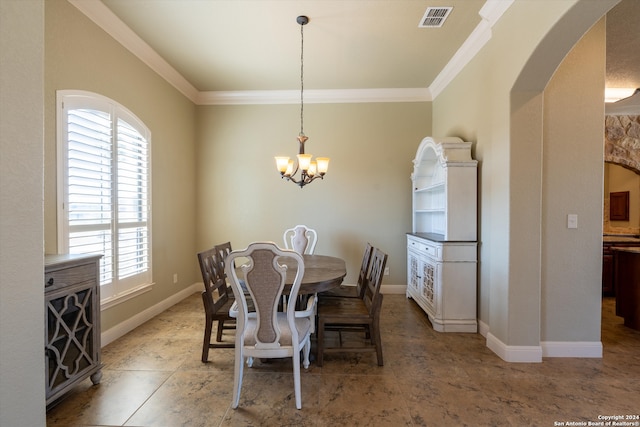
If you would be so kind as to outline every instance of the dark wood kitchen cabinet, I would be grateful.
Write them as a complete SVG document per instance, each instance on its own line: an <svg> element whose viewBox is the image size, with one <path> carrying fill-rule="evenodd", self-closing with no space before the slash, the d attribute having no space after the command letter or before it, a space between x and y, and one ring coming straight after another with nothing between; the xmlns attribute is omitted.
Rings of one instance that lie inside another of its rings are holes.
<svg viewBox="0 0 640 427"><path fill-rule="evenodd" d="M615 296L614 275L614 266L613 247L640 247L640 238L633 236L628 236L622 235L618 236L612 235L605 235L603 238L603 250L602 273L602 292L603 296Z"/></svg>
<svg viewBox="0 0 640 427"><path fill-rule="evenodd" d="M614 284L616 300L616 315L624 318L624 325L633 329L640 330L640 247L614 247Z"/></svg>

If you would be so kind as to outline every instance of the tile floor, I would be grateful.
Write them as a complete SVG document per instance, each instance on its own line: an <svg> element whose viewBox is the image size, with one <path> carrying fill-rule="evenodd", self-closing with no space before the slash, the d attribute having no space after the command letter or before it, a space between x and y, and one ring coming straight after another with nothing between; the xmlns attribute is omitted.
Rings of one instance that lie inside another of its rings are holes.
<svg viewBox="0 0 640 427"><path fill-rule="evenodd" d="M233 349L211 349L209 363L203 364L200 359L204 315L199 294L195 294L103 349L103 381L98 387L86 380L47 412L48 426L372 426L556 426L573 422L598 422L600 416L640 414L640 333L624 327L621 319L614 315L614 299L605 299L603 306L603 333L604 357L600 359L554 358L531 364L506 363L486 348L485 338L478 334L441 334L433 331L426 317L414 303L401 295L386 295L383 306L384 367L377 367L374 353L325 356L325 365L321 369L313 365L302 373L302 410L295 409L290 361L256 362L253 368L246 368L239 409L230 409L233 377ZM232 331L225 331L225 336L232 340Z"/></svg>

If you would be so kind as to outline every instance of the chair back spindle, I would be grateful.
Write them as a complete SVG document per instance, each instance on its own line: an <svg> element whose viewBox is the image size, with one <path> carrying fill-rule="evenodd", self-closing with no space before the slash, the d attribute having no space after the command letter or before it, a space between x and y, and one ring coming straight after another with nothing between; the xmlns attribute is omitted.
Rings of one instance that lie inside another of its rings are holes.
<svg viewBox="0 0 640 427"><path fill-rule="evenodd" d="M373 246L367 242L363 253L359 274L357 279L356 286L342 286L319 293L319 304L325 303L337 298L356 298L363 299L366 288L366 285L371 264L370 262L373 251Z"/></svg>
<svg viewBox="0 0 640 427"><path fill-rule="evenodd" d="M358 278L356 285L356 293L359 298L363 298L367 287L368 276L370 269L371 265L371 257L373 250L373 248L371 244L367 242L363 256Z"/></svg>
<svg viewBox="0 0 640 427"><path fill-rule="evenodd" d="M380 291L384 270L386 265L387 255L383 252L379 250L375 250L365 283L363 300L370 312L382 305L381 304L382 295Z"/></svg>

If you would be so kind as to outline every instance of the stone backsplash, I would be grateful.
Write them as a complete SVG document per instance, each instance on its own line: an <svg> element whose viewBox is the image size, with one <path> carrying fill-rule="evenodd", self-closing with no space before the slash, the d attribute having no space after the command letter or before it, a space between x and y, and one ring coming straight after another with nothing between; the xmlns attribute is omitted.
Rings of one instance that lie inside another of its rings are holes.
<svg viewBox="0 0 640 427"><path fill-rule="evenodd" d="M605 161L622 165L635 171L636 173L640 173L640 115L631 116L627 115L608 115L605 119Z"/></svg>

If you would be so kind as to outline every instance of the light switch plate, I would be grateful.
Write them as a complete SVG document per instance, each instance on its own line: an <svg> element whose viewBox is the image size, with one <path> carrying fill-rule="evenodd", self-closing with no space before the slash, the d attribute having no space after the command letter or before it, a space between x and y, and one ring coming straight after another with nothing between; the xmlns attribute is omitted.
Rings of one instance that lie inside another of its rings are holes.
<svg viewBox="0 0 640 427"><path fill-rule="evenodd" d="M578 227L578 218L577 214L568 214L567 217L567 228L572 229L577 229Z"/></svg>

